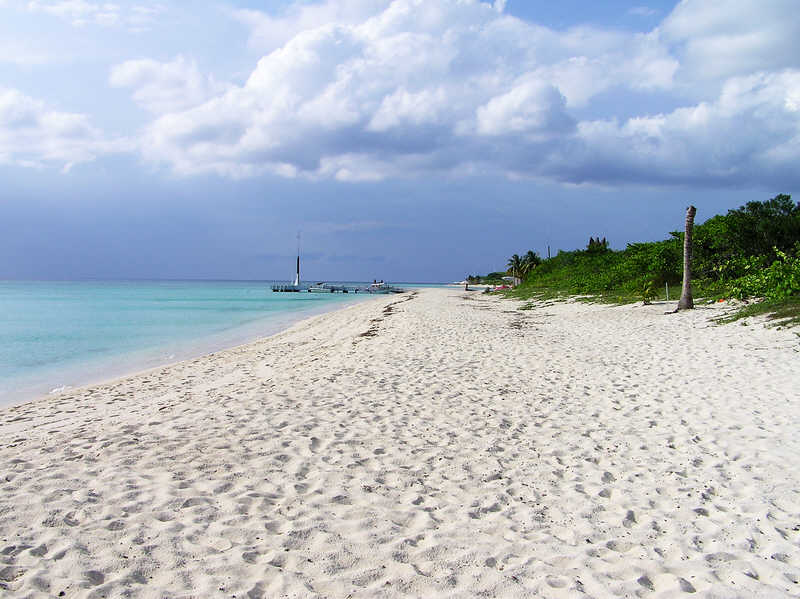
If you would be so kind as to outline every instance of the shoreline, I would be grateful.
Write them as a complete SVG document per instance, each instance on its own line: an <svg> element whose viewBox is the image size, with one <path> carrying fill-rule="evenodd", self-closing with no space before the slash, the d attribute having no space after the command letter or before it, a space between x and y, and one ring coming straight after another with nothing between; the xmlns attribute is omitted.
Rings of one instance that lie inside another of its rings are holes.
<svg viewBox="0 0 800 599"><path fill-rule="evenodd" d="M641 596L794 597L800 581L800 472L786 465L800 462L800 400L797 396L800 344L792 331L709 322L725 308L716 305L664 316L664 306L614 306L547 301L520 312L521 302L453 289L424 289L397 296L385 296L306 319L271 337L124 378L3 409L0 430L0 589L9 596L130 597L242 596L397 597L495 596L500 597Z"/></svg>
<svg viewBox="0 0 800 599"><path fill-rule="evenodd" d="M368 299L358 297L349 301L311 306L302 310L271 314L253 322L236 325L221 331L195 338L180 339L155 347L139 349L86 361L51 368L43 377L39 375L27 375L17 378L16 389L0 393L0 409L22 404L48 397L55 397L66 392L71 392L133 376L145 372L255 342L272 336L292 327L299 322L355 305ZM32 382L45 377L48 382Z"/></svg>

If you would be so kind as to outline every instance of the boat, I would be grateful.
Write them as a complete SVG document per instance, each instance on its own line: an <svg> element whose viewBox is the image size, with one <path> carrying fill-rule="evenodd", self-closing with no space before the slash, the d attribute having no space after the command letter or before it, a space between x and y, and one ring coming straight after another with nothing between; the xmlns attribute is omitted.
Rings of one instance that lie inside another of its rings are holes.
<svg viewBox="0 0 800 599"><path fill-rule="evenodd" d="M382 280L380 281L375 281L367 287L364 291L368 293L377 294L404 293L403 289L392 286Z"/></svg>
<svg viewBox="0 0 800 599"><path fill-rule="evenodd" d="M350 289L345 286L341 286L333 285L323 282L321 282L311 286L306 290L310 293L349 293Z"/></svg>
<svg viewBox="0 0 800 599"><path fill-rule="evenodd" d="M296 275L294 281L291 285L272 285L272 292L301 292L300 273L300 233L298 232L297 238L298 242L297 247L296 270Z"/></svg>

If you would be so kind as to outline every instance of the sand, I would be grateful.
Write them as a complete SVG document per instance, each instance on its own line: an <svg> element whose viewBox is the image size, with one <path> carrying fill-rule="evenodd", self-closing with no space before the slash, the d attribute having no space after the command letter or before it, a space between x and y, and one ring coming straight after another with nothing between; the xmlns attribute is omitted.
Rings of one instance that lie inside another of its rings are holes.
<svg viewBox="0 0 800 599"><path fill-rule="evenodd" d="M800 593L800 340L795 331L764 327L761 323L715 325L710 319L730 308L722 304L666 316L667 305L614 306L561 302L518 311L519 303L455 289L428 289L400 296L385 296L308 320L276 336L186 362L0 411L0 597L23 597L797 597Z"/></svg>

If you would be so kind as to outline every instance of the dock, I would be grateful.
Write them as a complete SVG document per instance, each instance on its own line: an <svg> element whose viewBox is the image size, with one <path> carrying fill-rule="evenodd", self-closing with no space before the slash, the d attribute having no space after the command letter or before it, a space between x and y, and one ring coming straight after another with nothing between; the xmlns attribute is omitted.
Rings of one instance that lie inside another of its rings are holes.
<svg viewBox="0 0 800 599"><path fill-rule="evenodd" d="M286 293L284 292L323 293L383 294L398 293L402 293L406 290L383 283L372 284L360 287L356 286L336 285L331 285L324 283L318 283L320 284L307 286L291 284L278 284L270 286L273 292Z"/></svg>

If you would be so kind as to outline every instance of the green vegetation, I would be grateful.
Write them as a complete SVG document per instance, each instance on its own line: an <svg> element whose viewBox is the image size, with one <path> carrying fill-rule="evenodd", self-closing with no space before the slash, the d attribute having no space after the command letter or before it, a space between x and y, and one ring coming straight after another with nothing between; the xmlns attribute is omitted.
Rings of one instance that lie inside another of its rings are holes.
<svg viewBox="0 0 800 599"><path fill-rule="evenodd" d="M525 279L542 261L536 252L530 250L522 257L516 254L515 254L510 258L507 264L508 268L508 274L521 280Z"/></svg>
<svg viewBox="0 0 800 599"><path fill-rule="evenodd" d="M759 316L766 315L777 326L796 326L800 325L800 297L796 295L782 300L766 300L748 305L736 313L732 315L718 319L719 323L728 323L752 316Z"/></svg>
<svg viewBox="0 0 800 599"><path fill-rule="evenodd" d="M504 283L503 276L509 276L507 272L503 271L499 271L497 272L492 272L484 276L476 275L469 275L466 280L469 284L494 285L500 285Z"/></svg>
<svg viewBox="0 0 800 599"><path fill-rule="evenodd" d="M507 266L507 271L492 272L484 276L470 275L466 279L469 284L502 285L508 282L502 278L508 276L516 277L521 280L528 276L542 261L537 253L530 250L521 257L515 253L509 260Z"/></svg>
<svg viewBox="0 0 800 599"><path fill-rule="evenodd" d="M790 196L782 194L764 202L751 202L724 215L718 215L695 227L692 242L692 285L695 296L709 299L728 298L765 300L756 307L748 307L748 313L775 313L785 320L800 320L800 204L793 203ZM601 301L623 302L664 300L665 285L669 285L671 301L679 299L682 276L683 232L676 231L663 241L629 244L624 250L612 251L605 239L591 237L585 250L561 251L551 259L539 260L527 269L522 266L524 260L515 254L509 261L509 273L524 281L508 294L518 298L545 298L567 295L585 295Z"/></svg>

